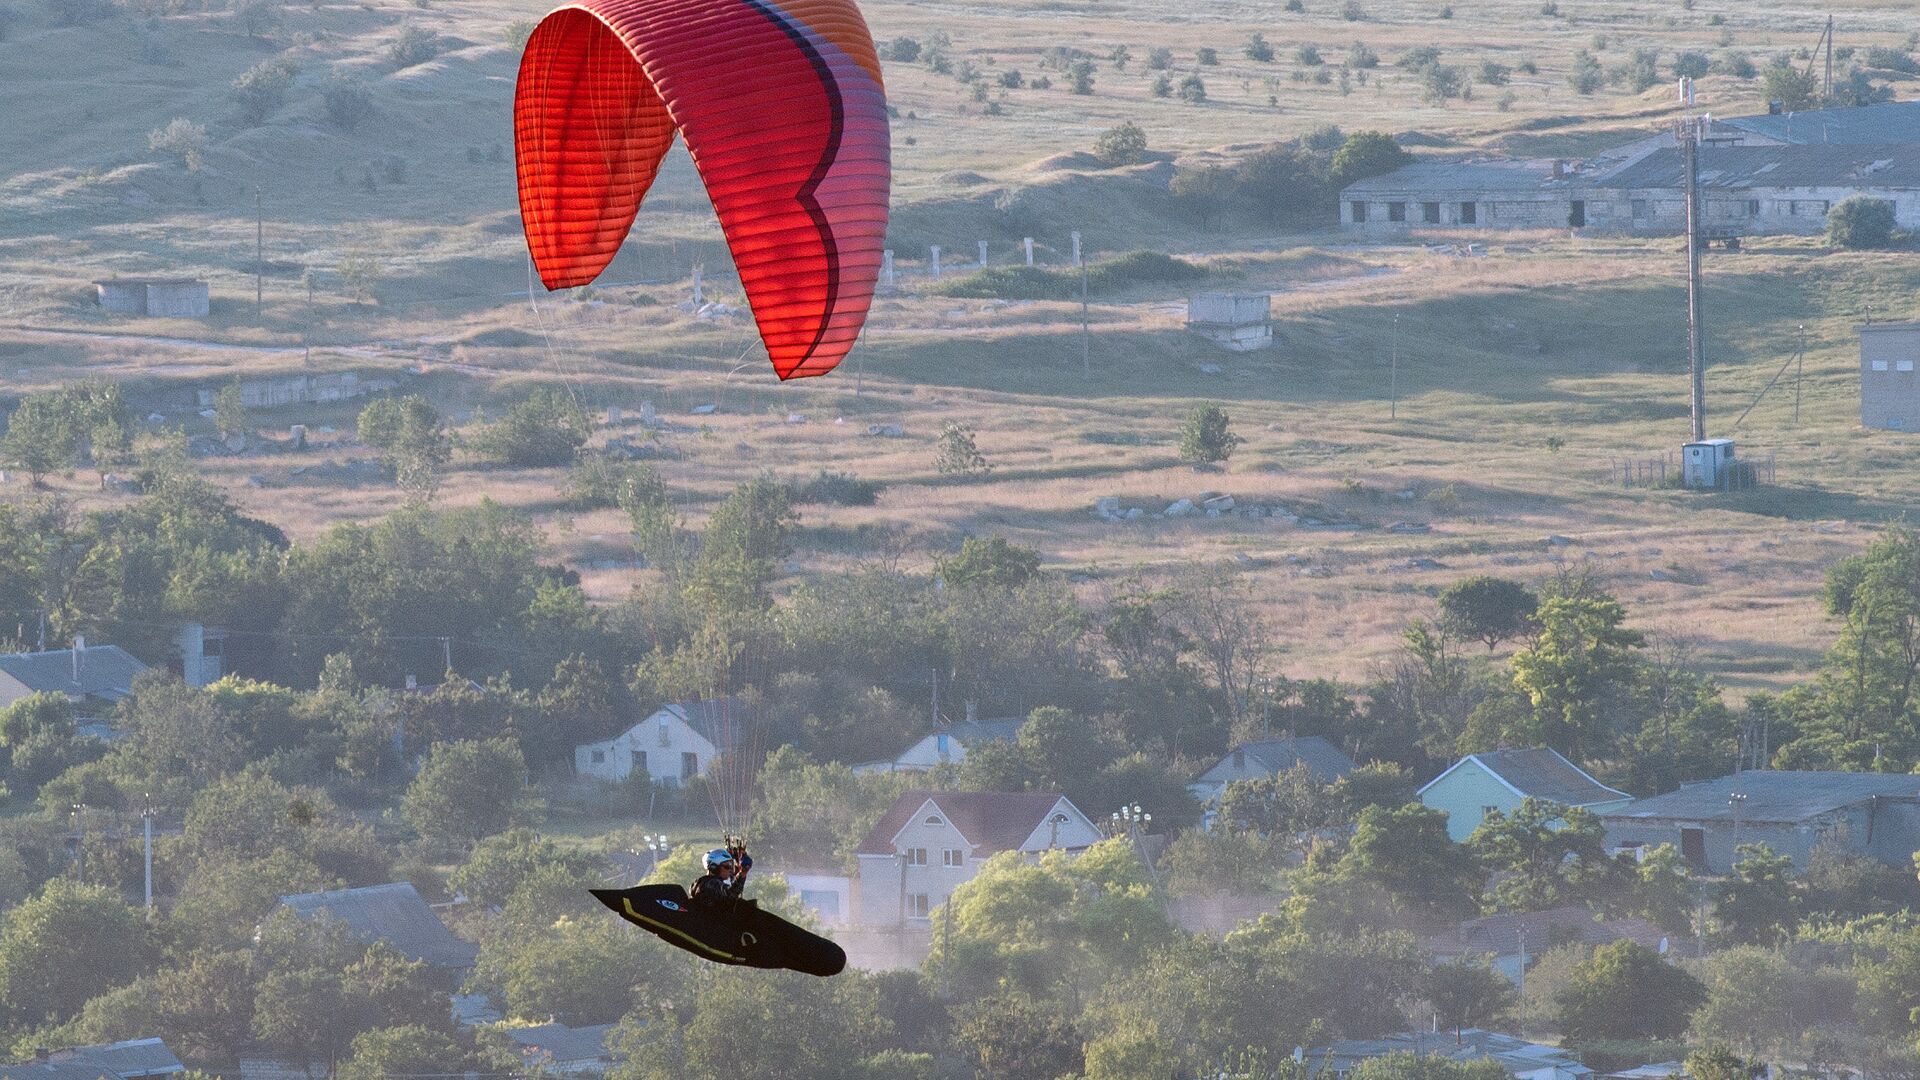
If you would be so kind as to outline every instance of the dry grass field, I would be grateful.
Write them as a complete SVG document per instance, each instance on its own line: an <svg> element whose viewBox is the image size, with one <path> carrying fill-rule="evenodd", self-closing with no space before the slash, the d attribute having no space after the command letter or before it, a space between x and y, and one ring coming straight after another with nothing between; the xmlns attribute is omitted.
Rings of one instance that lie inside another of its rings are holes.
<svg viewBox="0 0 1920 1080"><path fill-rule="evenodd" d="M1612 65L1636 47L1766 56L1811 45L1830 9L1844 45L1901 44L1913 27L1910 3L1564 0L1554 16L1528 0L1360 2L1353 21L1337 0L1307 0L1297 15L1275 3L1064 0L867 3L876 37L950 38L949 56L988 73L988 101L923 65L891 65L903 289L878 303L857 359L827 379L778 385L745 319L698 320L678 310L692 265L705 265L711 297L738 302L710 213L684 157L668 168L606 285L530 301L508 160L514 52L503 31L545 5L497 0L298 4L258 40L220 11L56 28L39 3L11 0L18 12L0 66L0 398L92 374L123 379L141 400L277 371L393 372L461 419L547 381L627 417L599 437L644 437L643 404L659 414L660 470L695 523L729 486L760 469L797 477L828 467L889 485L876 508L807 507L796 576L901 551L918 566L970 533L1029 543L1094 598L1127 579L1224 559L1252 574L1285 635L1288 674L1360 677L1392 651L1400 626L1455 577L1487 571L1533 580L1582 562L1629 603L1638 625L1681 644L1738 691L1782 685L1812 665L1830 637L1815 600L1822 570L1920 495L1910 439L1859 429L1853 325L1866 316L1912 315L1920 273L1913 251L1851 255L1788 239L1707 260L1712 429L1722 435L1791 352L1803 325L1808 346L1798 425L1791 383L1776 388L1736 432L1744 455L1776 462L1776 484L1734 496L1623 489L1607 481L1611 459L1671 454L1687 433L1681 265L1676 243L1511 233L1422 237L1487 244L1481 258L1354 242L1331 231L1292 235L1199 226L1114 195L1135 189L1072 156L1122 120L1141 124L1155 149L1188 156L1293 137L1325 124L1418 133L1425 148L1573 155L1657 129L1671 113L1670 89L1576 95L1565 78L1579 48ZM977 239L1009 263L1023 231L1057 264L1074 229L1097 251L1166 249L1211 265L1221 286L1273 292L1277 348L1230 356L1184 334L1184 293L1099 297L1083 343L1078 304L930 296L918 262L925 242L970 259ZM246 508L303 536L400 505L392 486L344 477L353 405L261 411L261 428L334 427L307 452L204 460ZM534 513L598 597L632 587L631 549L617 515L567 513L555 471L490 470L459 462L439 498L449 505L491 498ZM213 281L215 314L208 322L110 317L91 304L90 279L116 273L196 274ZM1539 70L1442 106L1425 103L1395 56L1428 43L1469 74L1487 60ZM1224 402L1246 442L1222 471L1199 473L1174 459L1179 416L1196 401ZM261 127L241 127L227 87L242 70L282 52L301 65L289 103ZM1033 78L1056 46L1098 57L1094 94L998 86L1001 71ZM937 476L932 444L945 420L971 424L994 471L980 479ZM343 71L372 89L376 116L352 134L326 123L321 89ZM198 172L148 152L148 133L177 116L205 124L209 140ZM1204 104L1152 97L1147 53L1163 44L1208 86ZM1206 490L1298 517L1162 519L1157 510ZM441 34L448 48L432 62L397 70L381 51L405 21ZM1763 108L1753 80L1706 78L1701 104L1723 114ZM1315 82L1358 41L1381 56L1364 83ZM253 308L255 191L266 213L264 305ZM1140 521L1108 523L1090 511L1103 496L1146 510ZM83 504L109 500L84 475L55 482ZM1241 55L1256 30L1276 49L1270 65ZM208 426L192 409L167 408L163 425ZM1300 45L1315 44L1328 65L1301 64Z"/></svg>

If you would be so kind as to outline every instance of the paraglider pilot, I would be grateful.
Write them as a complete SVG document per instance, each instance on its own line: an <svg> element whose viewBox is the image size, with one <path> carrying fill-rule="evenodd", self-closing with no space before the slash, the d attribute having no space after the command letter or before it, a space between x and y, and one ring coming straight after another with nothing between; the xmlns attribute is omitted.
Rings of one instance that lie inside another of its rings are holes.
<svg viewBox="0 0 1920 1080"><path fill-rule="evenodd" d="M706 873L695 881L688 894L691 905L695 910L714 915L730 914L743 893L746 877L754 864L741 839L729 836L726 841L727 847L710 850L704 857Z"/></svg>

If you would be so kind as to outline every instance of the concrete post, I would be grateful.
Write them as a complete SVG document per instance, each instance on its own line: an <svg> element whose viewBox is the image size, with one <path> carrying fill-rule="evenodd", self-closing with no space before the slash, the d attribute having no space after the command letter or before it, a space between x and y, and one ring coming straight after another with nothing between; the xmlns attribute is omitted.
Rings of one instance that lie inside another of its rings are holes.
<svg viewBox="0 0 1920 1080"><path fill-rule="evenodd" d="M1034 242L1032 237L1026 237L1023 241L1024 252L1025 256L1025 265L1031 268L1034 264Z"/></svg>
<svg viewBox="0 0 1920 1080"><path fill-rule="evenodd" d="M1071 233L1072 255L1072 266L1078 268L1082 266L1081 235L1077 230Z"/></svg>
<svg viewBox="0 0 1920 1080"><path fill-rule="evenodd" d="M890 288L895 285L894 254L892 249L883 250L882 281L883 286Z"/></svg>
<svg viewBox="0 0 1920 1080"><path fill-rule="evenodd" d="M935 281L939 281L941 277L941 248L938 244L931 247L931 264L932 276Z"/></svg>
<svg viewBox="0 0 1920 1080"><path fill-rule="evenodd" d="M692 301L693 305L696 309L703 305L703 267L695 266L692 271L692 284L693 292Z"/></svg>
<svg viewBox="0 0 1920 1080"><path fill-rule="evenodd" d="M979 265L982 269L987 265L988 255L988 243L983 240L978 242Z"/></svg>

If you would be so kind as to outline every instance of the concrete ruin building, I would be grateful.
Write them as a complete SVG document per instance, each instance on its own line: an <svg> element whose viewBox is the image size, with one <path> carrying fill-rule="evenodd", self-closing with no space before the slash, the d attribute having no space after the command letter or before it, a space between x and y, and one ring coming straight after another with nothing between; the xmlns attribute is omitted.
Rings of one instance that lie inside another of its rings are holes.
<svg viewBox="0 0 1920 1080"><path fill-rule="evenodd" d="M1685 228L1681 154L1670 134L1653 134L1582 160L1426 160L1352 184L1341 193L1340 224L1349 231L1390 236L1424 228L1571 228L1624 234L1674 235ZM1712 238L1821 232L1832 205L1854 195L1890 201L1901 228L1920 228L1920 101L1712 120L1703 139L1699 160L1705 231Z"/></svg>
<svg viewBox="0 0 1920 1080"><path fill-rule="evenodd" d="M114 278L94 282L101 308L113 313L152 317L181 318L207 318L210 314L210 288L206 281L183 278Z"/></svg>
<svg viewBox="0 0 1920 1080"><path fill-rule="evenodd" d="M1194 296L1189 300L1187 328L1219 346L1232 351L1250 351L1269 347L1274 341L1270 314L1271 294L1206 293Z"/></svg>

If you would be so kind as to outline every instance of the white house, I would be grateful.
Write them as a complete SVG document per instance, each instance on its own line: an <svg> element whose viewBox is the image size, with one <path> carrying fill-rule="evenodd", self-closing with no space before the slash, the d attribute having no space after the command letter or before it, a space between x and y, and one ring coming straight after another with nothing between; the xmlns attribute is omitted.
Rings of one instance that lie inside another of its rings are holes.
<svg viewBox="0 0 1920 1080"><path fill-rule="evenodd" d="M1037 854L1055 848L1078 852L1104 838L1100 828L1063 795L1035 792L918 792L903 793L871 830L857 851L860 884L857 921L870 927L924 923L955 889L973 877L986 859L1005 850Z"/></svg>
<svg viewBox="0 0 1920 1080"><path fill-rule="evenodd" d="M1016 738L1023 721L1015 718L981 721L970 719L948 725L923 737L891 760L862 763L853 768L856 773L907 771L925 772L947 764L957 765L965 759L969 747L988 742L1011 742Z"/></svg>
<svg viewBox="0 0 1920 1080"><path fill-rule="evenodd" d="M791 895L797 898L825 926L846 926L853 916L852 893L852 880L843 874L816 874L787 872L783 875Z"/></svg>
<svg viewBox="0 0 1920 1080"><path fill-rule="evenodd" d="M608 781L624 781L637 774L644 774L653 783L672 787L706 773L716 758L734 741L727 733L736 730L742 719L735 711L745 707L735 699L668 704L615 737L574 747L574 768L577 775Z"/></svg>

